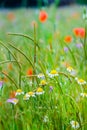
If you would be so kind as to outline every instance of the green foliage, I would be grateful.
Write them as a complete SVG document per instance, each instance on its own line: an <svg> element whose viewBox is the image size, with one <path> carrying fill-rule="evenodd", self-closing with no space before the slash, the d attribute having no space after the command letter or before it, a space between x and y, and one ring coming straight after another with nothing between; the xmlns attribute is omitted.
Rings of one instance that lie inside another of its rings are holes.
<svg viewBox="0 0 87 130"><path fill-rule="evenodd" d="M12 12L9 11L9 13L13 13L15 17L13 19L8 17L8 12L1 12L0 16L2 24L1 25L1 29L0 34L1 38L0 43L0 130L73 130L71 121L77 121L74 124L74 130L77 124L79 130L87 130L87 114L86 110L87 106L87 52L84 50L87 50L87 41L86 34L84 38L76 37L73 33L73 28L79 27L86 28L86 19L82 20L82 14L81 10L77 7L72 7L64 9L57 9L52 6L52 7L47 8L43 9L46 10L48 14L48 18L46 22L42 23L38 20L39 12L40 10L31 9L27 10L23 9L19 10L15 10ZM72 40L69 44L65 40L65 36L72 36ZM15 105L7 100L10 99L14 99L14 97L18 100L14 100ZM29 95L26 100L26 94ZM41 75L42 72L42 78L39 78ZM73 13L71 8L75 11ZM19 96L17 93L18 91L20 94ZM86 10L85 13L86 16Z"/></svg>

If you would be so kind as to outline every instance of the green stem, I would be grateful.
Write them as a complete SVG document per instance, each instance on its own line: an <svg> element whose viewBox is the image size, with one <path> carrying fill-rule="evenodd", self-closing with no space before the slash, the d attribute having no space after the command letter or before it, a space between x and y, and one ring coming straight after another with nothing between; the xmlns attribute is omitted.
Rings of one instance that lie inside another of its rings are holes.
<svg viewBox="0 0 87 130"><path fill-rule="evenodd" d="M36 34L35 23L34 26L34 76L36 73Z"/></svg>
<svg viewBox="0 0 87 130"><path fill-rule="evenodd" d="M78 106L76 102L73 97L67 94L63 94L68 97L72 100L76 107L78 111L80 111Z"/></svg>
<svg viewBox="0 0 87 130"><path fill-rule="evenodd" d="M15 88L19 88L15 82L14 79L12 79L9 75L2 71L1 73L5 75L9 80L10 78L10 81L17 87Z"/></svg>
<svg viewBox="0 0 87 130"><path fill-rule="evenodd" d="M21 67L16 58L11 51L4 43L0 41L0 44L6 48L10 53L13 57L17 63L20 69Z"/></svg>
<svg viewBox="0 0 87 130"><path fill-rule="evenodd" d="M8 60L0 62L0 65L6 63L12 62L21 63L19 61L11 60Z"/></svg>
<svg viewBox="0 0 87 130"><path fill-rule="evenodd" d="M26 76L22 76L22 78L28 78L33 77L37 77L37 75L28 75Z"/></svg>
<svg viewBox="0 0 87 130"><path fill-rule="evenodd" d="M36 55L37 57L36 52L37 47L36 40L36 32L35 23L34 26L34 64L33 62L34 67L33 74L36 75ZM33 79L33 83L34 83L35 78L38 84L37 77L33 77L32 81ZM33 85L34 84L32 84L32 85Z"/></svg>
<svg viewBox="0 0 87 130"><path fill-rule="evenodd" d="M27 35L22 34L18 33L8 33L8 35L21 36L26 38L32 41L33 41L34 44L34 39ZM36 42L36 44L39 49L39 46Z"/></svg>
<svg viewBox="0 0 87 130"><path fill-rule="evenodd" d="M69 50L70 54L71 53L73 60L76 66L76 63L77 65L75 57L72 51L68 45L66 45Z"/></svg>
<svg viewBox="0 0 87 130"><path fill-rule="evenodd" d="M11 51L4 43L0 41L0 44L6 48L13 57L17 63L19 67L19 71L21 71L21 67L19 63ZM21 86L21 72L19 72L19 86ZM10 79L11 81L15 81L13 80L11 80L11 78L7 75ZM15 84L15 83L14 82L14 84Z"/></svg>
<svg viewBox="0 0 87 130"><path fill-rule="evenodd" d="M8 60L0 62L0 65L3 64L11 62L15 62L18 63L16 62L20 63L20 62L13 60ZM21 88L21 68L19 68L19 85Z"/></svg>
<svg viewBox="0 0 87 130"><path fill-rule="evenodd" d="M68 78L70 82L72 82L69 76L63 72L58 72L59 75L63 75ZM71 77L72 77L72 76L71 75Z"/></svg>
<svg viewBox="0 0 87 130"><path fill-rule="evenodd" d="M26 58L29 63L29 65L30 63L33 68L34 68L34 66L30 59L19 49L12 45L13 44L8 43L9 45L20 53Z"/></svg>
<svg viewBox="0 0 87 130"><path fill-rule="evenodd" d="M21 67L19 70L19 86L21 89Z"/></svg>
<svg viewBox="0 0 87 130"><path fill-rule="evenodd" d="M84 44L83 43L84 50L85 60L87 60L86 49L86 34L87 36L86 24L85 25L85 31Z"/></svg>

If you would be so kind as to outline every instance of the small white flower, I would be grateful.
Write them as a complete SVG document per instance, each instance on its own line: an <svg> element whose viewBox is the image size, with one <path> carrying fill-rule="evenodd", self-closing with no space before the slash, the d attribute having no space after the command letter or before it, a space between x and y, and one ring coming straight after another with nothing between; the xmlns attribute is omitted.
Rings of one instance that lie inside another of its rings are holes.
<svg viewBox="0 0 87 130"><path fill-rule="evenodd" d="M36 76L39 78L44 79L45 77L43 73L41 73Z"/></svg>
<svg viewBox="0 0 87 130"><path fill-rule="evenodd" d="M18 95L24 94L24 93L21 89L17 89L16 93L16 97Z"/></svg>
<svg viewBox="0 0 87 130"><path fill-rule="evenodd" d="M26 92L26 96L33 97L35 97L35 93L31 91L27 93Z"/></svg>
<svg viewBox="0 0 87 130"><path fill-rule="evenodd" d="M43 122L45 122L45 123L49 121L49 120L48 116L44 116Z"/></svg>
<svg viewBox="0 0 87 130"><path fill-rule="evenodd" d="M29 100L29 98L30 96L25 94L23 98L23 100Z"/></svg>
<svg viewBox="0 0 87 130"><path fill-rule="evenodd" d="M86 81L82 79L78 79L77 76L75 79L79 85L85 85L86 83Z"/></svg>
<svg viewBox="0 0 87 130"><path fill-rule="evenodd" d="M39 87L38 89L37 87L36 94L37 95L45 94L44 93L43 89Z"/></svg>
<svg viewBox="0 0 87 130"><path fill-rule="evenodd" d="M80 126L78 122L77 121L73 121L73 119L70 123L72 128L74 129L78 129Z"/></svg>
<svg viewBox="0 0 87 130"><path fill-rule="evenodd" d="M70 74L74 76L75 74L76 76L76 72L70 65L69 67L68 65L67 70Z"/></svg>
<svg viewBox="0 0 87 130"><path fill-rule="evenodd" d="M30 97L35 97L35 93L31 91L27 93L26 93L24 97L22 98L25 100L29 100Z"/></svg>
<svg viewBox="0 0 87 130"><path fill-rule="evenodd" d="M32 82L31 80L29 83L29 84L31 87L33 83Z"/></svg>
<svg viewBox="0 0 87 130"><path fill-rule="evenodd" d="M87 93L80 93L80 96L84 98L85 97L87 97Z"/></svg>
<svg viewBox="0 0 87 130"><path fill-rule="evenodd" d="M49 74L48 72L48 76L51 78L58 76L58 72L56 70L52 70Z"/></svg>

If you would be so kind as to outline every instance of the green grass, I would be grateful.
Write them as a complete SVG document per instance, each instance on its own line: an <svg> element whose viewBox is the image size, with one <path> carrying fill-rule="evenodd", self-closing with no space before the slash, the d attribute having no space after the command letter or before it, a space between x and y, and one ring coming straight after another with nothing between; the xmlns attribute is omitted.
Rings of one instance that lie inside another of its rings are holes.
<svg viewBox="0 0 87 130"><path fill-rule="evenodd" d="M82 18L83 12L83 7L79 6L73 6L55 9L53 5L50 7L44 9L48 14L48 18L45 23L41 23L38 18L40 9L23 9L3 11L0 12L0 80L3 81L3 86L0 90L0 130L61 130L73 130L73 129L70 123L73 120L79 122L79 130L87 130L87 94L83 97L80 93L87 93L87 84L80 85L75 78L82 79L87 82L87 58L85 55L83 47L78 48L75 46L79 43L85 44L85 49L87 49L87 42L86 38L77 38L73 33L73 29L77 27L82 27L84 28L86 24ZM15 97L18 99L18 103L16 105L7 102L7 101L15 90L16 92L18 88L23 90L24 94L18 95ZM45 92L40 95L35 95L35 97L31 97L27 100L24 100L24 95L28 92L32 91L32 92L36 93L39 86ZM72 38L72 42L68 43L64 42L64 37L71 34ZM37 77L39 73L44 74L44 80L46 80L46 85L41 85L42 79ZM49 73L53 70L56 70L58 75L52 78L49 77ZM67 65L73 68L72 72L77 73L74 75L67 71ZM14 17L11 21L8 17L9 12L13 12ZM32 68L33 72L32 76L26 74L28 69ZM32 21L37 21L37 27L33 28ZM68 52L64 51L64 47L68 47ZM19 36L18 34L22 34L24 36ZM28 36L28 38L25 37Z"/></svg>

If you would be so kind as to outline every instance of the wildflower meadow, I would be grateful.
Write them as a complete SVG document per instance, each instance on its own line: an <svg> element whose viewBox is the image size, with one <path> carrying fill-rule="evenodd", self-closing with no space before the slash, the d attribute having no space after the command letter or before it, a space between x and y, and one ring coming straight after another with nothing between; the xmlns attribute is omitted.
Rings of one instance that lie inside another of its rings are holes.
<svg viewBox="0 0 87 130"><path fill-rule="evenodd" d="M49 6L40 8L30 9L2 10L0 12L0 130L87 130L87 13L85 7L73 5L69 7L58 8L53 5Z"/></svg>

